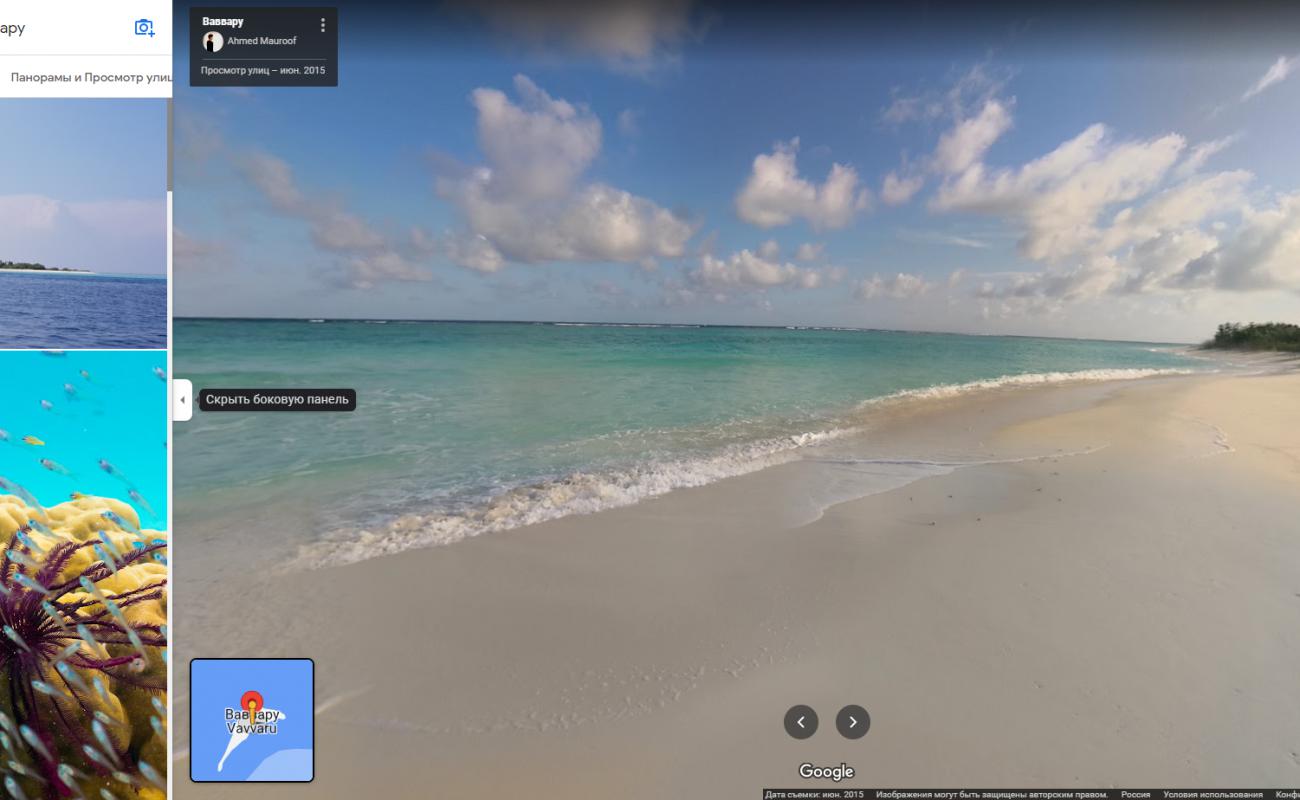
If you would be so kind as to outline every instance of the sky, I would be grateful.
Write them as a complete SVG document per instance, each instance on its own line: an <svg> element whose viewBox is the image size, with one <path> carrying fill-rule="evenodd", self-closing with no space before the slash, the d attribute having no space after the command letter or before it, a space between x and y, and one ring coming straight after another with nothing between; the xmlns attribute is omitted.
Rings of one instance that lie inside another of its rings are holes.
<svg viewBox="0 0 1300 800"><path fill-rule="evenodd" d="M1198 22L1173 17L1090 19L1022 14L1012 5L975 19L840 17L825 7L768 4L762 12L672 0L553 5L544 12L517 0L436 8L348 5L340 10L340 85L333 89L205 89L176 84L175 306L182 316L566 320L841 326L1164 341L1204 340L1220 321L1300 318L1300 48L1295 19Z"/></svg>
<svg viewBox="0 0 1300 800"><path fill-rule="evenodd" d="M0 261L30 262L103 273L164 275L166 271L166 104L159 100L74 99L6 99L0 108Z"/></svg>

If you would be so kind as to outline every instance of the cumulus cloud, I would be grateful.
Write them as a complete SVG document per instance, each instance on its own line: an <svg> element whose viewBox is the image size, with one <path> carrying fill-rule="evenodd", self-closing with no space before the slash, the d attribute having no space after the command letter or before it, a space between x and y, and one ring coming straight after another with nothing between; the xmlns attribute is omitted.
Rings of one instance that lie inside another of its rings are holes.
<svg viewBox="0 0 1300 800"><path fill-rule="evenodd" d="M1133 200L1157 186L1176 161L1186 145L1184 138L1173 133L1147 140L1112 143L1105 125L1095 124L1046 155L1015 169L990 170L980 162L973 162L965 171L945 182L930 203L935 210L1001 214L1015 217L1027 230L1019 245L1021 254L1031 259L1052 261L1073 256L1098 236L1096 217L1109 205Z"/></svg>
<svg viewBox="0 0 1300 800"><path fill-rule="evenodd" d="M990 305L1003 310L1049 311L1067 302L1150 293L1185 296L1187 290L1300 290L1300 203L1295 195L1250 194L1253 174L1242 170L1204 171L1209 160L1238 141L1236 135L1190 145L1176 132L1144 139L1121 139L1104 124L1093 124L1045 154L1017 166L995 167L985 161L991 144L1012 129L1011 104L993 92L975 104L939 103L935 114L952 118L927 166L941 180L928 205L933 212L992 215L1020 231L1017 251L1040 269L989 276L976 291L977 296L997 303ZM906 293L905 282L871 279L858 286L859 296L888 296L893 288ZM903 231L900 238L971 246L977 242L943 234ZM1292 65L1282 58L1251 91L1255 94L1285 78ZM920 112L914 104L893 109L894 116Z"/></svg>
<svg viewBox="0 0 1300 800"><path fill-rule="evenodd" d="M1277 289L1300 290L1300 192L1280 196L1269 206L1262 208L1249 207L1242 213L1242 222L1231 238L1215 246L1188 263L1172 278L1179 286L1200 287L1210 286L1226 290L1254 290Z"/></svg>
<svg viewBox="0 0 1300 800"><path fill-rule="evenodd" d="M935 285L918 275L900 272L890 277L882 277L878 274L857 283L854 288L854 296L861 300L866 300L878 298L909 299L921 296L932 290Z"/></svg>
<svg viewBox="0 0 1300 800"><path fill-rule="evenodd" d="M892 171L886 175L883 182L880 195L883 202L889 205L901 205L911 200L924 186L924 177L920 175L901 176L896 172Z"/></svg>
<svg viewBox="0 0 1300 800"><path fill-rule="evenodd" d="M1274 85L1286 79L1294 70L1298 59L1294 57L1280 56L1260 78L1257 82L1247 89L1241 98L1243 102L1249 100Z"/></svg>
<svg viewBox="0 0 1300 800"><path fill-rule="evenodd" d="M737 214L744 221L765 228L787 225L801 217L817 230L843 228L855 215L869 206L870 191L860 186L857 173L852 167L835 163L824 181L819 185L799 175L796 162L800 142L797 137L787 142L778 142L771 153L761 154L754 159L750 176L735 198Z"/></svg>
<svg viewBox="0 0 1300 800"><path fill-rule="evenodd" d="M491 0L475 2L461 0L457 3L483 16L496 29L535 48L597 58L616 71L641 75L678 63L683 45L703 35L704 23L691 17L691 0L607 0L601 4L579 0L539 3L529 0Z"/></svg>
<svg viewBox="0 0 1300 800"><path fill-rule="evenodd" d="M601 124L589 108L553 98L523 75L514 78L516 100L495 89L478 89L470 96L477 113L478 139L487 164L437 179L437 192L458 210L466 227L449 238L448 253L456 264L484 272L496 271L508 262L533 263L552 261L617 262L645 264L657 258L681 257L694 226L647 199L599 182L583 183L583 176L601 149Z"/></svg>
<svg viewBox="0 0 1300 800"><path fill-rule="evenodd" d="M742 290L759 290L773 288L811 289L821 287L827 280L837 280L840 275L838 271L822 270L800 267L792 263L777 261L775 252L765 257L761 247L759 253L744 249L721 259L707 253L701 257L698 265L687 274L690 284L701 289L711 291Z"/></svg>

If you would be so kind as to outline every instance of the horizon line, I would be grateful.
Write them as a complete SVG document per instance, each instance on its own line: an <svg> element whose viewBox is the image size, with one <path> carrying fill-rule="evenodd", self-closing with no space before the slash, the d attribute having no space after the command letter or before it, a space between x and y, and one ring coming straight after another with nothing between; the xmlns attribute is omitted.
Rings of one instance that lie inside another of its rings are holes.
<svg viewBox="0 0 1300 800"><path fill-rule="evenodd" d="M173 320L265 322L378 322L396 322L430 324L495 324L626 327L732 328L782 330L826 330L959 336L1036 339L1095 342L1188 346L1199 345L1200 341L1181 342L1137 339L1112 339L1096 337L1079 337L1033 334L976 333L957 331L864 327L836 325L713 323L689 322L622 322L574 320L480 319L385 317L260 317L200 315L196 316L173 314Z"/></svg>

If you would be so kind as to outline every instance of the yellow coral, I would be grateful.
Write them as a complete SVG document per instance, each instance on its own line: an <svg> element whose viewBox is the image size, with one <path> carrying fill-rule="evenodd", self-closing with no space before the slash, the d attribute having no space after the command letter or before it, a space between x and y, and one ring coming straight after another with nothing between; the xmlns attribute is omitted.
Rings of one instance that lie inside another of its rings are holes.
<svg viewBox="0 0 1300 800"><path fill-rule="evenodd" d="M28 797L59 796L55 784L60 778L39 747L25 743L21 725L34 732L57 762L73 767L82 793L97 797L103 788L120 797L165 798L165 791L150 784L148 763L156 775L166 775L165 718L154 703L166 703L165 643L167 566L154 557L165 552L166 532L139 529L140 521L131 505L109 498L85 496L41 510L32 508L14 495L0 495L0 541L18 555L4 558L0 570L0 619L7 633L0 640L0 676L21 686L0 693L0 725L5 731L6 752L27 757L10 773ZM59 606L56 618L41 609L36 583L48 588L68 585L46 598ZM57 547L64 561L55 577L33 580ZM103 643L78 637L79 626L108 632ZM139 648L125 638L147 633ZM156 545L161 549L141 556L133 551ZM68 660L60 673L58 661L71 648ZM85 742L91 742L97 756L87 755ZM49 725L49 720L62 720L67 729ZM115 620L120 613L127 626Z"/></svg>

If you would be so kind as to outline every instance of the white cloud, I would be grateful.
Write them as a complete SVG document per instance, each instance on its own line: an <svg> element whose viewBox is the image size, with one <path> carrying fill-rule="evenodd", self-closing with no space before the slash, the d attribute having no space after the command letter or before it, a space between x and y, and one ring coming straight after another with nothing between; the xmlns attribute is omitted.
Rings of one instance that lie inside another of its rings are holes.
<svg viewBox="0 0 1300 800"><path fill-rule="evenodd" d="M1008 105L1002 101L989 99L977 115L960 121L955 126L940 137L935 153L935 162L938 170L947 174L956 174L964 171L981 158L991 145L1011 128L1012 120Z"/></svg>
<svg viewBox="0 0 1300 800"><path fill-rule="evenodd" d="M640 122L641 112L633 109L625 109L617 115L617 122L620 133L626 137L634 137L639 135L640 131Z"/></svg>
<svg viewBox="0 0 1300 800"><path fill-rule="evenodd" d="M1182 287L1213 287L1226 290L1249 290L1282 289L1300 292L1300 192L1278 196L1272 206L1259 209L1248 206L1243 213L1241 224L1231 238L1187 263L1171 280Z"/></svg>
<svg viewBox="0 0 1300 800"><path fill-rule="evenodd" d="M835 279L838 275L826 275L820 270L800 267L788 262L782 262L745 249L732 254L724 259L707 254L702 256L697 267L687 274L692 285L711 291L728 290L749 290L781 287L807 289L820 287L828 278Z"/></svg>
<svg viewBox="0 0 1300 800"><path fill-rule="evenodd" d="M773 239L768 239L759 246L758 251L759 255L764 258L770 260L778 258L780 253L780 244Z"/></svg>
<svg viewBox="0 0 1300 800"><path fill-rule="evenodd" d="M237 163L253 186L258 189L274 208L285 215L301 219L308 224L312 240L319 249L340 256L341 283L355 289L370 289L385 281L428 281L433 278L430 270L415 263L402 253L402 247L361 217L342 208L338 202L313 193L309 196L300 188L289 164L276 156L262 152L251 152L237 159Z"/></svg>
<svg viewBox="0 0 1300 800"><path fill-rule="evenodd" d="M507 262L534 263L557 261L615 262L647 264L658 258L681 257L694 226L649 200L600 182L583 183L582 176L601 150L600 122L588 109L551 97L523 75L514 80L518 103L495 89L477 89L471 97L478 114L479 141L488 163L459 176L438 178L437 191L458 209L467 228L452 237L448 250L454 262L477 271L494 272Z"/></svg>
<svg viewBox="0 0 1300 800"><path fill-rule="evenodd" d="M682 45L702 35L703 25L691 20L691 0L607 0L601 3L591 3L580 0L561 0L542 4L529 0L480 0L461 4L482 15L498 30L537 48L593 56L614 70L635 74L646 74L679 61Z"/></svg>
<svg viewBox="0 0 1300 800"><path fill-rule="evenodd" d="M976 249L983 249L989 246L987 242L975 238L937 231L921 231L904 229L898 231L897 235L900 240L911 243L924 244L941 244Z"/></svg>
<svg viewBox="0 0 1300 800"><path fill-rule="evenodd" d="M4 225L11 230L16 229L47 231L53 229L61 208L59 201L45 196L29 194L0 196L0 219L4 219Z"/></svg>
<svg viewBox="0 0 1300 800"><path fill-rule="evenodd" d="M797 137L788 142L777 142L771 154L760 154L754 159L750 176L735 198L736 210L742 220L764 228L787 225L797 218L805 219L816 230L842 228L850 222L855 214L867 208L870 198L868 190L859 187L858 175L852 167L835 163L822 184L817 185L799 175L796 163L799 141Z"/></svg>
<svg viewBox="0 0 1300 800"><path fill-rule="evenodd" d="M1240 137L1235 134L1218 139L1203 142L1194 146L1176 169L1177 176L1186 177L1198 172L1210 158L1234 144Z"/></svg>
<svg viewBox="0 0 1300 800"><path fill-rule="evenodd" d="M878 274L859 282L854 288L855 297L861 300L866 300L878 298L909 299L926 294L934 288L934 284L918 275L900 272L890 277L883 278Z"/></svg>
<svg viewBox="0 0 1300 800"><path fill-rule="evenodd" d="M1110 143L1105 126L1094 125L1048 154L1017 169L990 170L978 162L944 184L930 204L935 210L1001 214L1016 218L1026 230L1019 244L1021 254L1031 259L1053 261L1074 255L1100 236L1095 224L1098 216L1109 205L1133 200L1156 187L1180 156L1186 141L1175 133L1144 141Z"/></svg>
<svg viewBox="0 0 1300 800"><path fill-rule="evenodd" d="M590 110L551 97L524 75L515 75L514 84L519 103L514 103L500 90L480 87L472 92L471 101L478 114L478 143L491 166L491 187L494 192L513 200L554 197L565 193L593 161L601 149L602 131L600 122Z"/></svg>
<svg viewBox="0 0 1300 800"><path fill-rule="evenodd" d="M920 175L902 176L892 171L885 176L881 190L881 200L888 205L900 205L908 202L924 185L924 177Z"/></svg>
<svg viewBox="0 0 1300 800"><path fill-rule="evenodd" d="M816 242L805 242L798 247L795 254L795 259L803 262L815 261L821 258L825 249L824 243Z"/></svg>
<svg viewBox="0 0 1300 800"><path fill-rule="evenodd" d="M1261 78L1242 95L1242 102L1247 101L1272 86L1286 79L1294 70L1298 59L1295 57L1279 56L1277 60L1273 63Z"/></svg>

